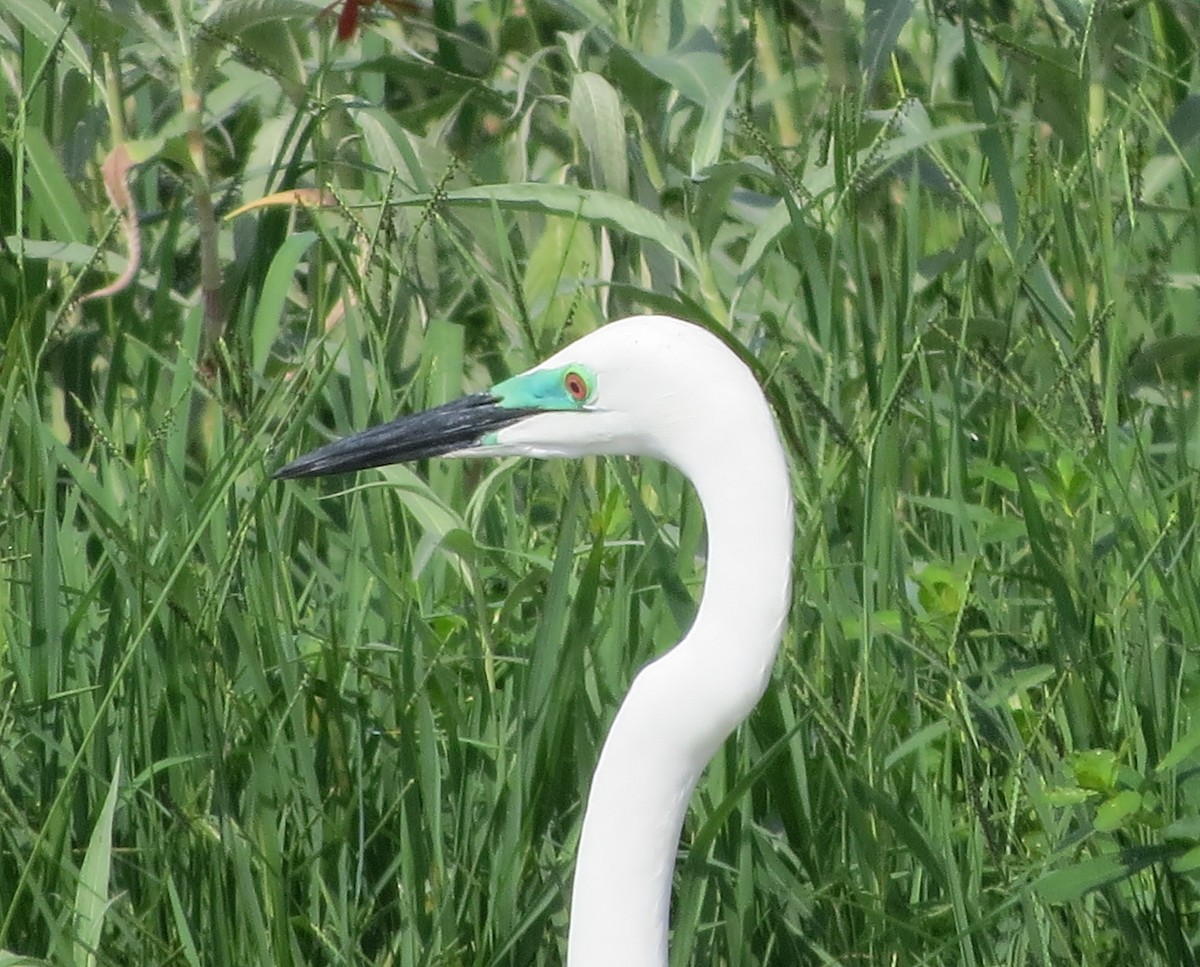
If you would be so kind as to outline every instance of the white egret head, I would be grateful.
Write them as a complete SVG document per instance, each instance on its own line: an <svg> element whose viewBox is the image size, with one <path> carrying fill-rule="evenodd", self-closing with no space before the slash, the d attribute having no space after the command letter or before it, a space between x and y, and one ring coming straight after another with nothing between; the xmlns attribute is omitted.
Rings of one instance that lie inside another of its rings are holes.
<svg viewBox="0 0 1200 967"><path fill-rule="evenodd" d="M276 472L278 477L304 477L338 473L435 456L491 456L574 457L590 454L627 454L662 458L689 472L697 454L713 450L703 444L726 432L737 432L738 407L728 402L758 396L752 374L716 336L697 326L666 316L637 316L614 322L586 335L532 369L508 379L483 392L352 435L307 454Z"/></svg>

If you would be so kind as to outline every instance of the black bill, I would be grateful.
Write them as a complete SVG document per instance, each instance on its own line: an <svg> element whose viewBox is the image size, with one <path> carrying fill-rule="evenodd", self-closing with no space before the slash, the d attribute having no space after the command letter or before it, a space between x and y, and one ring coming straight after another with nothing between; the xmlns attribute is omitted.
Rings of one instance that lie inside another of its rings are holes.
<svg viewBox="0 0 1200 967"><path fill-rule="evenodd" d="M507 408L500 405L497 398L487 392L463 397L432 409L376 426L318 448L275 471L274 478L298 478L343 473L442 455L474 446L487 434L511 425L541 411L528 408Z"/></svg>

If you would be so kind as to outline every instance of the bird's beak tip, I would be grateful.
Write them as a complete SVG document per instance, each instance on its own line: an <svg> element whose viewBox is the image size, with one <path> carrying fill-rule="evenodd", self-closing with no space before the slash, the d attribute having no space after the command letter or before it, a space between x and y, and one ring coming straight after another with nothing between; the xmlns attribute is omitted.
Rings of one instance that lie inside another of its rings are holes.
<svg viewBox="0 0 1200 967"><path fill-rule="evenodd" d="M336 474L439 456L466 455L490 434L538 412L528 408L506 408L491 394L481 393L459 399L435 408L380 425L323 446L275 470L272 479L288 479Z"/></svg>

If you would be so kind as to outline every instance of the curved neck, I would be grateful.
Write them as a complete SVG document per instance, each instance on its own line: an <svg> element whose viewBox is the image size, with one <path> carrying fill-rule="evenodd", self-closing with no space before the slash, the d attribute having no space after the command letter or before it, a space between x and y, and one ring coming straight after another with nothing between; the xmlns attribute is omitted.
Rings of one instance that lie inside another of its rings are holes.
<svg viewBox="0 0 1200 967"><path fill-rule="evenodd" d="M696 462L675 461L694 484L705 512L708 536L708 560L702 600L691 629L679 644L638 673L609 731L594 775L581 834L572 900L567 967L664 967L666 963L671 882L683 818L700 773L729 734L748 715L767 685L789 606L793 525L791 495L785 458L767 404L761 400L761 412L748 424L712 428Z"/></svg>

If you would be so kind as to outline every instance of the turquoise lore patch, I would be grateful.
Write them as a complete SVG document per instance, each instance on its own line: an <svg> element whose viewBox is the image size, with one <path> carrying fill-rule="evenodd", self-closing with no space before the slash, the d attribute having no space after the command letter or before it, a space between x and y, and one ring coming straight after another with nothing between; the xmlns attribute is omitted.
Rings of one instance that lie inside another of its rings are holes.
<svg viewBox="0 0 1200 967"><path fill-rule="evenodd" d="M596 377L594 372L587 367L576 364L571 364L554 370L540 370L515 376L496 385L491 389L491 393L499 399L499 405L506 408L530 408L551 411L567 411L583 409L594 397L596 388ZM568 387L572 376L583 381L587 394L581 398L574 396Z"/></svg>

